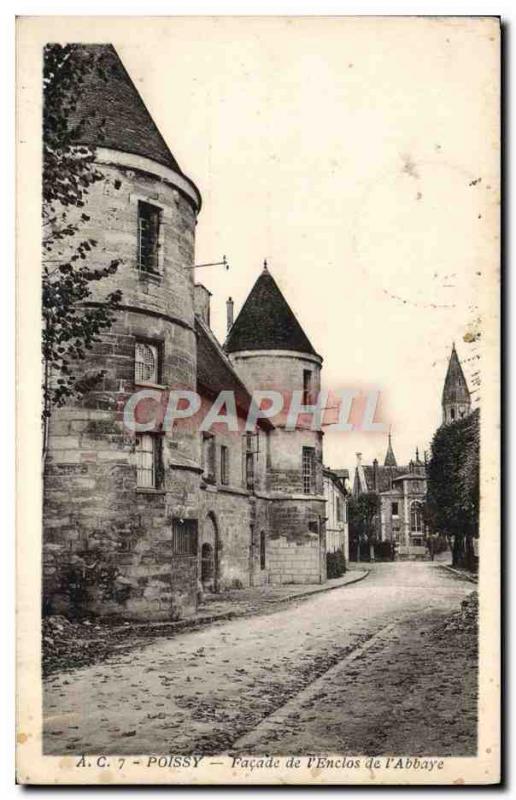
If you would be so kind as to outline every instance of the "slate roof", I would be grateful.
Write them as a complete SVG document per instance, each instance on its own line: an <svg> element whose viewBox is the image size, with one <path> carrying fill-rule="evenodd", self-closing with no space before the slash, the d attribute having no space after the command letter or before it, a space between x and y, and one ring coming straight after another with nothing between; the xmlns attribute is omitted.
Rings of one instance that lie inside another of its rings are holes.
<svg viewBox="0 0 516 800"><path fill-rule="evenodd" d="M75 47L70 58L88 60L92 68L87 70L84 83L77 91L77 108L71 119L72 124L76 124L79 120L85 118L87 122L80 133L76 143L94 146L102 146L146 157L183 174L177 162L149 113L144 102L121 61L114 47L109 44L86 44ZM98 73L97 66L105 72L106 80Z"/></svg>
<svg viewBox="0 0 516 800"><path fill-rule="evenodd" d="M377 465L378 486L376 491L380 492L389 491L392 487L390 482L407 473L407 466L399 467ZM369 492L370 491L375 491L374 484L374 467L371 465L364 465L363 468Z"/></svg>
<svg viewBox="0 0 516 800"><path fill-rule="evenodd" d="M233 368L229 360L215 337L199 316L195 317L195 328L197 336L197 389L201 395L213 400L221 391L232 390L235 394L236 404L239 415L246 416L249 410L252 398L249 392ZM259 419L257 424L264 429L272 430L274 426L268 419Z"/></svg>
<svg viewBox="0 0 516 800"><path fill-rule="evenodd" d="M245 350L290 350L317 356L315 351L270 272L265 267L256 281L228 335L224 347L227 352L233 352Z"/></svg>
<svg viewBox="0 0 516 800"><path fill-rule="evenodd" d="M468 403L470 400L470 395L465 377L455 348L455 344L453 344L452 350L449 362L444 385L442 397L442 404L453 403Z"/></svg>

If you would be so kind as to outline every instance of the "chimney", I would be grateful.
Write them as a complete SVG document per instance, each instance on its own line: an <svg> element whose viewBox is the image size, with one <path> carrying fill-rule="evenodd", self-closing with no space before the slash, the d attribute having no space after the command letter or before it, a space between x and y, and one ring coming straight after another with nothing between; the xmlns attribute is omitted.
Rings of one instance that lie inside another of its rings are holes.
<svg viewBox="0 0 516 800"><path fill-rule="evenodd" d="M234 303L231 297L229 297L226 303L227 315L227 333L229 333L233 325Z"/></svg>
<svg viewBox="0 0 516 800"><path fill-rule="evenodd" d="M194 306L196 315L198 315L209 328L210 325L210 301L211 293L202 283L196 283L194 286Z"/></svg>

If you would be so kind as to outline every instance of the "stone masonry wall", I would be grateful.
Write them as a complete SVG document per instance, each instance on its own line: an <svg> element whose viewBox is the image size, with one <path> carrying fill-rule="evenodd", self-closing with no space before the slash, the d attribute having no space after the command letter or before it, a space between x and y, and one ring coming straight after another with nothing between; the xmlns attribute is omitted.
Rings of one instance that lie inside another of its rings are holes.
<svg viewBox="0 0 516 800"><path fill-rule="evenodd" d="M99 266L115 258L123 259L116 274L98 283L99 300L115 287L123 290L122 307L112 328L103 335L83 365L86 376L104 369L105 373L90 392L66 408L54 409L51 420L44 480L44 606L49 611L74 614L81 613L146 618L178 618L192 612L196 605L198 556L173 554L172 519L199 519L199 439L191 432L163 434L163 483L158 489L141 489L136 487L135 434L124 428L122 414L126 400L137 387L134 382L134 351L136 339L144 338L159 345L162 364L157 391L176 386L196 389L196 348L194 328L193 273L189 268L193 263L195 212L190 202L170 185L148 174L102 164L105 180L93 185L85 211L91 220L79 230L82 239L88 236L98 241L93 257ZM160 276L146 275L136 270L137 242L137 211L139 198L162 207Z"/></svg>

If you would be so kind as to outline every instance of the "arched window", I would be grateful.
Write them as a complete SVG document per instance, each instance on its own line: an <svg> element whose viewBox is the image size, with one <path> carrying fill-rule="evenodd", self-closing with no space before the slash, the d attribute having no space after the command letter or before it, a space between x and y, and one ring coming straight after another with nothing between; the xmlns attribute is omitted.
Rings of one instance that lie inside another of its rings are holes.
<svg viewBox="0 0 516 800"><path fill-rule="evenodd" d="M411 529L412 532L422 532L423 528L422 511L422 504L418 501L414 501L411 505L410 513Z"/></svg>

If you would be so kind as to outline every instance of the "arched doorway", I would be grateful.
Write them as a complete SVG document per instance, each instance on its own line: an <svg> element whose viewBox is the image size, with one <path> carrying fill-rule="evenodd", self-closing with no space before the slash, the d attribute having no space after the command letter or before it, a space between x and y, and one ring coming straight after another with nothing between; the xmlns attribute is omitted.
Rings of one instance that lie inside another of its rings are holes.
<svg viewBox="0 0 516 800"><path fill-rule="evenodd" d="M219 541L217 524L214 514L210 512L207 516L204 522L201 540L200 555L200 577L204 592L205 591L217 592L218 588L218 559Z"/></svg>
<svg viewBox="0 0 516 800"><path fill-rule="evenodd" d="M212 545L206 542L202 544L201 551L201 581L203 585L213 582L214 572L214 551Z"/></svg>

